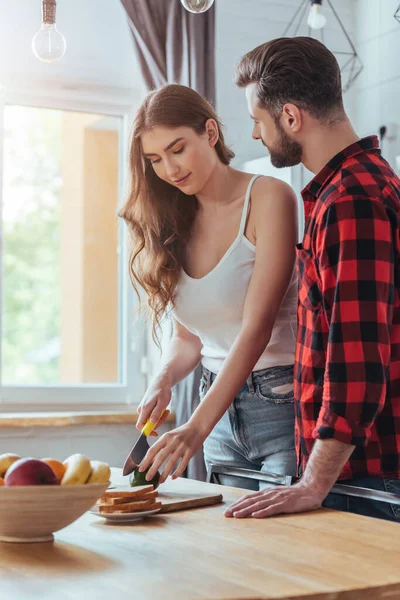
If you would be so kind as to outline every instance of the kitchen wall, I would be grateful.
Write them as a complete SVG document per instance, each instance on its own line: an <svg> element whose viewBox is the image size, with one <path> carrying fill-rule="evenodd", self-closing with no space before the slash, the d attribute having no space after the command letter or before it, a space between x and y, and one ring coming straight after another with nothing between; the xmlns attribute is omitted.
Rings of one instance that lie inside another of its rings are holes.
<svg viewBox="0 0 400 600"><path fill-rule="evenodd" d="M42 80L51 81L55 83L68 84L83 82L88 85L98 85L124 90L132 90L142 85L140 70L134 55L130 31L120 0L59 0L57 4L57 26L66 38L67 50L63 58L58 62L50 64L43 63L34 56L31 47L33 35L41 28L41 0L0 0L0 81L11 81L15 83L36 82Z"/></svg>
<svg viewBox="0 0 400 600"><path fill-rule="evenodd" d="M232 144L236 154L236 164L240 165L246 161L265 156L265 149L251 138L252 125L247 112L244 90L238 89L233 83L233 75L235 66L242 55L263 42L282 36L288 23L300 4L301 0L216 0L216 48L217 109L226 127L228 142ZM353 35L353 18L354 0L334 0L334 5L350 35ZM334 50L341 33L329 10L324 7L324 11L328 20L324 34L328 47ZM353 109L353 89L346 94L345 103L350 115ZM361 5L368 2L379 4L379 0L360 0Z"/></svg>
<svg viewBox="0 0 400 600"><path fill-rule="evenodd" d="M356 0L354 8L354 19L357 48L364 64L364 68L357 82L354 120L357 132L362 136L377 132L382 125L389 126L388 133L382 144L383 153L394 167L395 161L395 156L400 154L400 63L398 59L400 52L400 24L393 16L399 4L399 0ZM392 124L397 125L397 130Z"/></svg>
<svg viewBox="0 0 400 600"><path fill-rule="evenodd" d="M74 453L83 453L91 459L107 461L112 466L122 466L127 455L138 435L136 428L133 424L119 425L103 424L105 425L85 425L61 427L27 427L4 429L0 429L0 454L9 452L24 456L32 456L40 458L51 457L61 460ZM167 431L170 426L161 426L160 433Z"/></svg>

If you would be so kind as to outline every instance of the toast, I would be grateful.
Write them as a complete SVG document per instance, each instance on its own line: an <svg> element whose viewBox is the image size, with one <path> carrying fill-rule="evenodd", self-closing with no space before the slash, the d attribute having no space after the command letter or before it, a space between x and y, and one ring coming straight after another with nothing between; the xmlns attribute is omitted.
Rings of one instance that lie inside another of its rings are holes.
<svg viewBox="0 0 400 600"><path fill-rule="evenodd" d="M161 509L163 503L159 502L155 502L149 506L141 511L129 511L121 510L124 505L122 505L118 506L118 510L114 510L111 514L122 514L132 512L142 512L149 511L157 509Z"/></svg>
<svg viewBox="0 0 400 600"><path fill-rule="evenodd" d="M98 505L99 511L101 513L128 512L137 512L145 510L149 510L155 503L152 498L147 500L141 500L132 502L128 502L116 505L105 503Z"/></svg>
<svg viewBox="0 0 400 600"><path fill-rule="evenodd" d="M99 504L109 504L114 506L123 504L138 500L148 500L150 499L155 500L158 495L158 491L151 491L147 493L138 497L125 496L106 498L104 496L99 500Z"/></svg>
<svg viewBox="0 0 400 600"><path fill-rule="evenodd" d="M113 489L107 489L104 493L102 498L107 500L113 498L129 498L135 499L140 497L150 492L154 491L154 485L147 485L145 486L139 486L134 488L121 486Z"/></svg>

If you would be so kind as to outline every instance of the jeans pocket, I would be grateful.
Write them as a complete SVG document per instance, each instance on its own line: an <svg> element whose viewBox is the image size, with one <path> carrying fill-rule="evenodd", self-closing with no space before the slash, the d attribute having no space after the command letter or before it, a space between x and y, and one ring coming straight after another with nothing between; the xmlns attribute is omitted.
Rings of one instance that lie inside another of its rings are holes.
<svg viewBox="0 0 400 600"><path fill-rule="evenodd" d="M293 366L286 366L284 367L277 367L270 369L255 377L255 387L256 395L262 400L271 402L277 404L294 404L294 389Z"/></svg>
<svg viewBox="0 0 400 600"><path fill-rule="evenodd" d="M264 387L260 383L256 388L256 393L258 397L262 400L271 402L277 404L294 404L294 394L293 390L284 394L277 393L271 391L269 387Z"/></svg>
<svg viewBox="0 0 400 600"><path fill-rule="evenodd" d="M385 488L387 492L399 495L399 500L400 498L400 480L398 479L388 479L384 478L383 480ZM400 518L400 505L396 505L390 504L392 510L394 515L396 518Z"/></svg>

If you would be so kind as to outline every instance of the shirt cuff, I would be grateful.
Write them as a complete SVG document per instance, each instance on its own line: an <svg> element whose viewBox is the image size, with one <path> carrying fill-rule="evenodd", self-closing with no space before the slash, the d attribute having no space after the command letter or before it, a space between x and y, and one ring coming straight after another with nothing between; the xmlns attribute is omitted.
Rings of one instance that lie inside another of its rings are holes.
<svg viewBox="0 0 400 600"><path fill-rule="evenodd" d="M332 412L327 405L323 404L321 408L317 422L313 434L313 439L335 439L341 442L359 447L363 447L367 445L371 432L370 426L365 426L358 423L348 421L343 417Z"/></svg>

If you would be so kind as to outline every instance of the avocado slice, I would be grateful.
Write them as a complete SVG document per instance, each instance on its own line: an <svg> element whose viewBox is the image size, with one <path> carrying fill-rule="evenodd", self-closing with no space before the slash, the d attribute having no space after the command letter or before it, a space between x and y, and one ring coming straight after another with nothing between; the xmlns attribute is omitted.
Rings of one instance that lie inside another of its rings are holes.
<svg viewBox="0 0 400 600"><path fill-rule="evenodd" d="M131 474L129 478L129 483L131 487L134 487L148 485L153 485L156 490L159 485L160 474L158 471L151 481L146 481L146 475L150 468L143 472L139 472L139 467L136 467L134 471Z"/></svg>

